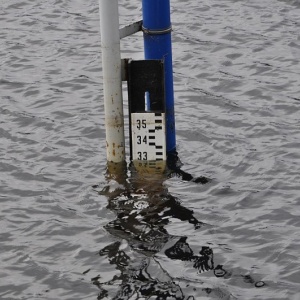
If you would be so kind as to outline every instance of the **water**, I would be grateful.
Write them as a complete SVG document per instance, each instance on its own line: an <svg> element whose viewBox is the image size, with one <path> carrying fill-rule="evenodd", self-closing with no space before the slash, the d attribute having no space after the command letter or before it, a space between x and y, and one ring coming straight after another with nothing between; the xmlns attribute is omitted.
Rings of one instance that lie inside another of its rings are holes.
<svg viewBox="0 0 300 300"><path fill-rule="evenodd" d="M0 93L1 97L0 190L1 203L0 216L0 299L232 299L300 299L299 245L300 209L300 128L299 124L300 90L300 5L298 0L252 0L172 1L174 78L176 106L177 144L184 174L141 176L130 170L109 174L106 170L98 1L12 0L0 2ZM120 24L126 24L141 17L140 0L120 2ZM141 33L122 41L123 56L137 59L143 57ZM212 179L207 183L195 179L202 176Z"/></svg>

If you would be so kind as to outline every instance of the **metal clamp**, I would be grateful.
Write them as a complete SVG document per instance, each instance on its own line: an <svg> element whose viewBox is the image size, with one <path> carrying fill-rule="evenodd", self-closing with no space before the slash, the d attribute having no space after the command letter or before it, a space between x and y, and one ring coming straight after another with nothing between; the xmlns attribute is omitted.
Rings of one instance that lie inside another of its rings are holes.
<svg viewBox="0 0 300 300"><path fill-rule="evenodd" d="M154 30L148 29L143 26L142 25L142 30L145 34L152 35L160 35L170 33L172 30L172 26L171 26L167 28L158 30Z"/></svg>

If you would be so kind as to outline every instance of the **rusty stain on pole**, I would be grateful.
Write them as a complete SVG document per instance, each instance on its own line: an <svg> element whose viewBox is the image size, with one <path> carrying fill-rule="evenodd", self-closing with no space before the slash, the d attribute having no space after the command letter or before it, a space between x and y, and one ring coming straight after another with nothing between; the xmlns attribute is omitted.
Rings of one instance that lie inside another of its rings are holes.
<svg viewBox="0 0 300 300"><path fill-rule="evenodd" d="M106 143L107 161L116 163L125 161L124 121L123 110L122 84L121 73L120 35L119 28L119 23L118 0L99 0L100 16L100 30L101 36L102 58L103 79L104 95L105 122L106 130Z"/></svg>

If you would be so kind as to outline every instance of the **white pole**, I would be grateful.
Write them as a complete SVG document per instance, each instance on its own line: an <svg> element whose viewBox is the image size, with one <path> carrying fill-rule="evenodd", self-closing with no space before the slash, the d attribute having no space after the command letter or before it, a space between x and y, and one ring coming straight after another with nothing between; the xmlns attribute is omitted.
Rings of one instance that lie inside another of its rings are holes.
<svg viewBox="0 0 300 300"><path fill-rule="evenodd" d="M105 114L106 140L107 160L111 162L118 162L125 161L124 121L123 112L122 82L121 77L121 66L120 43L119 23L118 0L99 0L100 18L100 30L101 36L102 58L103 79L104 91L104 106Z"/></svg>

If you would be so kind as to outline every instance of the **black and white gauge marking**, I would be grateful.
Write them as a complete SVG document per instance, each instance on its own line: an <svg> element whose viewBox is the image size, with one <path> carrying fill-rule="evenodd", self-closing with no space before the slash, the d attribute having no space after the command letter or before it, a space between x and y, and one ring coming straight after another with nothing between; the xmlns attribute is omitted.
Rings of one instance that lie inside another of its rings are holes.
<svg viewBox="0 0 300 300"><path fill-rule="evenodd" d="M131 113L132 147L132 159L142 161L166 161L166 147L165 124L165 113L142 112L144 113Z"/></svg>

